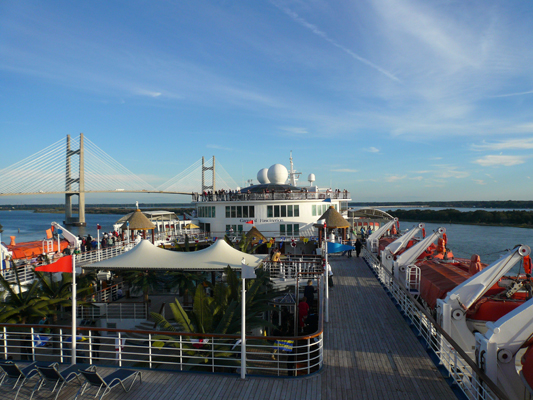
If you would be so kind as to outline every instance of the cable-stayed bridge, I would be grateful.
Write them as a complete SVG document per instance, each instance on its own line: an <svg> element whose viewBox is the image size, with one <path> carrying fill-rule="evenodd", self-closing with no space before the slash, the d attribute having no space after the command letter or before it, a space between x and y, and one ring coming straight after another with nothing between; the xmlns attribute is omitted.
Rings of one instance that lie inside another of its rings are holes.
<svg viewBox="0 0 533 400"><path fill-rule="evenodd" d="M183 171L164 183L156 187L147 182L122 165L80 133L79 138L67 137L24 159L10 166L0 170L0 196L38 195L51 194L65 194L65 224L85 225L85 193L145 193L193 195L200 190L234 189L237 184L219 163L215 164L215 158L206 160L202 158ZM78 196L78 216L72 214L72 196Z"/></svg>

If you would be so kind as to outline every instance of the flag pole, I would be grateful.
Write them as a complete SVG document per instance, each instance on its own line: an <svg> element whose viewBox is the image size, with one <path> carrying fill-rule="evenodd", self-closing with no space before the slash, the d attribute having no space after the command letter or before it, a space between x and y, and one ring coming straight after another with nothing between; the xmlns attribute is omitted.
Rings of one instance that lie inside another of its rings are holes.
<svg viewBox="0 0 533 400"><path fill-rule="evenodd" d="M76 274L75 259L75 255L72 255L72 314L72 339L71 343L72 347L71 354L71 364L74 365L76 364L76 339L77 321L76 316L77 310L76 303L77 305L76 294Z"/></svg>
<svg viewBox="0 0 533 400"><path fill-rule="evenodd" d="M245 290L245 279L246 278L242 277L242 299L241 318L242 322L241 329L241 379L246 379L246 346L245 325L245 313L246 315L245 308L246 299ZM244 264L244 257L241 262Z"/></svg>
<svg viewBox="0 0 533 400"><path fill-rule="evenodd" d="M252 279L257 278L253 267L247 266L244 257L243 257L241 261L241 270L242 288L242 292L241 323L241 379L245 379L246 375L246 347L245 324L245 312L246 300L245 279Z"/></svg>
<svg viewBox="0 0 533 400"><path fill-rule="evenodd" d="M329 274L328 251L327 230L327 226L325 222L324 224L324 232L325 254L325 261L326 265L325 272L325 280L324 278L325 286L325 322L329 322Z"/></svg>

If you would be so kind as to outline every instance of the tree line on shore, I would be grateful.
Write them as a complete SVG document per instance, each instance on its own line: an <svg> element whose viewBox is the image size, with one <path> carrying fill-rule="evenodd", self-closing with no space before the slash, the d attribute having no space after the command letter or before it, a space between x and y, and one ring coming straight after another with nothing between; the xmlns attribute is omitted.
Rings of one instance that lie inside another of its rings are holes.
<svg viewBox="0 0 533 400"><path fill-rule="evenodd" d="M388 213L402 220L425 222L457 223L464 224L496 225L503 226L512 226L533 228L533 211L491 211L479 210L467 212L463 212L455 209L436 210L420 209L406 210L398 209L394 211L389 209Z"/></svg>

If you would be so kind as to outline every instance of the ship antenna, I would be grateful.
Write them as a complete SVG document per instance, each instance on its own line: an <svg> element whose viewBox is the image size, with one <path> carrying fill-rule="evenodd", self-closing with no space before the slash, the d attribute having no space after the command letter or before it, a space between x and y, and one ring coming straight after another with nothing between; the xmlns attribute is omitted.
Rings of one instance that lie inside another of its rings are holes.
<svg viewBox="0 0 533 400"><path fill-rule="evenodd" d="M293 166L292 151L291 149L290 154L290 163L289 180L289 184L292 186L296 186L296 183L298 179L299 175L301 175L301 173L294 170Z"/></svg>

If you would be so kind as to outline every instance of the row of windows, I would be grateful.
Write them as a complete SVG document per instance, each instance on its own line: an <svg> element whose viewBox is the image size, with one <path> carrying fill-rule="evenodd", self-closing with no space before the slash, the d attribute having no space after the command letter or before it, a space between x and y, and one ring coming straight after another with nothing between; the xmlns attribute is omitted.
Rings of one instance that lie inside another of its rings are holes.
<svg viewBox="0 0 533 400"><path fill-rule="evenodd" d="M327 210L331 205L330 203L326 203L324 204L312 205L312 216L322 216ZM335 203L334 207L337 211L337 206Z"/></svg>
<svg viewBox="0 0 533 400"><path fill-rule="evenodd" d="M299 233L299 224L280 224L280 235L290 235L288 236L294 235L298 235Z"/></svg>
<svg viewBox="0 0 533 400"><path fill-rule="evenodd" d="M299 224L280 224L280 232L279 230L280 235L286 235L290 236L295 235L299 235ZM226 225L226 233L230 235L233 234L238 234L240 235L243 231L243 225Z"/></svg>
<svg viewBox="0 0 533 400"><path fill-rule="evenodd" d="M215 218L216 216L215 210L215 206L201 206L199 207L198 208L198 215L199 217L210 218Z"/></svg>
<svg viewBox="0 0 533 400"><path fill-rule="evenodd" d="M226 206L225 212L226 214L226 218L255 218L255 206Z"/></svg>
<svg viewBox="0 0 533 400"><path fill-rule="evenodd" d="M226 225L226 233L229 234L239 233L239 234L243 232L243 225Z"/></svg>
<svg viewBox="0 0 533 400"><path fill-rule="evenodd" d="M277 205L273 206L267 206L267 218L286 217L299 217L299 205Z"/></svg>
<svg viewBox="0 0 533 400"><path fill-rule="evenodd" d="M299 205L277 205L273 206L267 206L267 218L292 217L300 217L299 209ZM226 218L255 218L255 206L226 206L225 210ZM199 217L208 218L216 218L215 210L215 206L199 206L198 211ZM312 216L320 216L324 214L331 204L329 203L323 203L325 204L312 205ZM333 205L337 210L337 204Z"/></svg>

